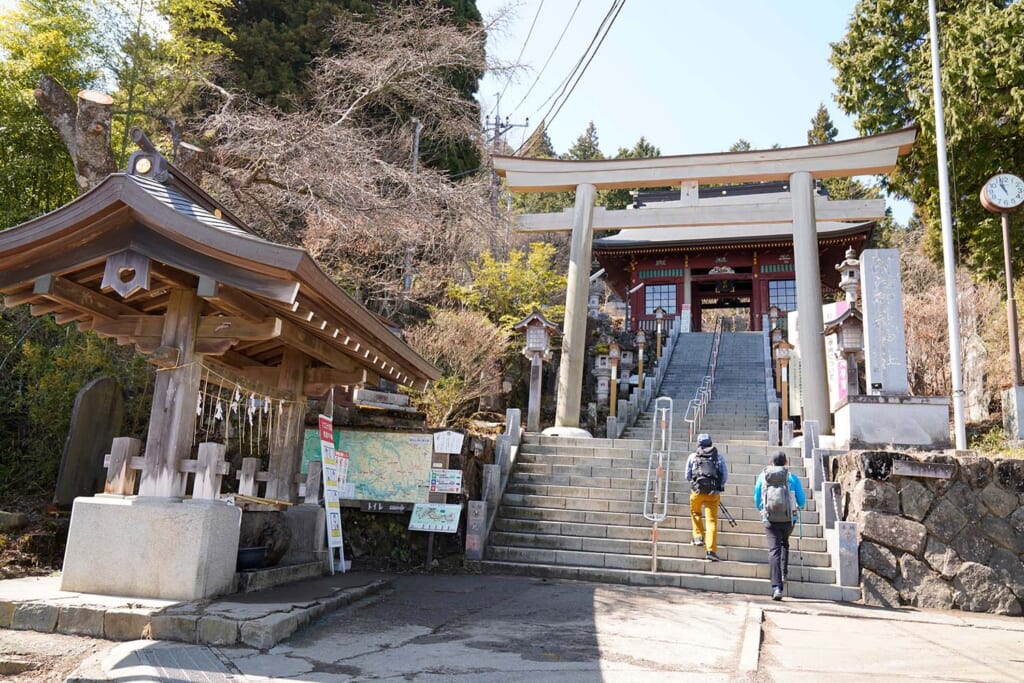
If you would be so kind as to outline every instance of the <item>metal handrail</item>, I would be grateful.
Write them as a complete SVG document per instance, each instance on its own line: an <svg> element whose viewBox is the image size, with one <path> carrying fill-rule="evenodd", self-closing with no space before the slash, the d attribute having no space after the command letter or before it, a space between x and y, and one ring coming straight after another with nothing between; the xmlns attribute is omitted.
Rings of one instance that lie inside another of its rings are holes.
<svg viewBox="0 0 1024 683"><path fill-rule="evenodd" d="M652 572L657 572L658 523L665 520L668 514L669 486L671 467L672 415L673 402L671 398L662 396L655 400L650 450L646 477L643 516L648 520L653 522L652 531Z"/></svg>
<svg viewBox="0 0 1024 683"><path fill-rule="evenodd" d="M693 398L688 404L684 419L688 424L689 442L693 442L695 434L699 429L702 418L706 411L712 397L715 375L720 347L722 331L722 317L717 322L708 363L708 374L704 377Z"/></svg>

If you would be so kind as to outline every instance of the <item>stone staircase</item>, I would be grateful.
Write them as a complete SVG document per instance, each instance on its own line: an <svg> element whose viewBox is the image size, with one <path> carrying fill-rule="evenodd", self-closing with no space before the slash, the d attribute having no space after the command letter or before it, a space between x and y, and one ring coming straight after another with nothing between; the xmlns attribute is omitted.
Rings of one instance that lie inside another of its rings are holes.
<svg viewBox="0 0 1024 683"><path fill-rule="evenodd" d="M684 480L686 458L693 449L683 417L685 407L706 372L711 334L691 333L679 337L659 394L673 397L673 437L670 446L668 517L659 524L658 569L652 573L652 523L643 516L651 443L652 414L646 413L620 439L574 439L526 434L504 491L480 567L485 571L640 585L672 586L735 593L770 595L767 547L763 526L752 497L753 485L774 447L766 445L767 411L764 394L763 345L760 333L723 333L715 391L701 430L710 432L731 470L722 500L737 522L733 527L719 514L718 563L704 560L705 548L692 545L688 484ZM838 587L815 501L811 499L792 538L787 596L843 601L860 599L859 588ZM791 469L807 485L806 473L798 460Z"/></svg>

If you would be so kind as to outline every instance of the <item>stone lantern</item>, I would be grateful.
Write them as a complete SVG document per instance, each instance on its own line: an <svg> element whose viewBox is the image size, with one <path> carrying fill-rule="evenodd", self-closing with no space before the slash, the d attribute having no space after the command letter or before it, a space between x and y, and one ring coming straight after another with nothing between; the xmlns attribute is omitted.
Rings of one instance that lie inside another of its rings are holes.
<svg viewBox="0 0 1024 683"><path fill-rule="evenodd" d="M620 346L614 341L609 343L609 350L608 357L611 368L610 393L609 402L609 416L616 417L617 398L618 370L621 354Z"/></svg>
<svg viewBox="0 0 1024 683"><path fill-rule="evenodd" d="M660 362L662 351L662 340L663 322L665 310L660 306L655 309L655 316L657 323L657 334L656 359Z"/></svg>
<svg viewBox="0 0 1024 683"><path fill-rule="evenodd" d="M795 347L784 339L777 342L773 345L773 354L776 364L776 372L779 379L782 408L782 418L785 423L789 418L788 375L788 367L790 360L792 351Z"/></svg>
<svg viewBox="0 0 1024 683"><path fill-rule="evenodd" d="M840 357L846 359L846 388L847 396L859 395L859 382L858 361L863 358L864 350L864 328L862 315L858 309L852 306L836 319L825 324L824 335L837 335L837 351Z"/></svg>
<svg viewBox="0 0 1024 683"><path fill-rule="evenodd" d="M847 301L854 307L858 301L860 290L860 262L853 248L849 247L846 252L844 261L834 267L840 274L839 288L845 292Z"/></svg>
<svg viewBox="0 0 1024 683"><path fill-rule="evenodd" d="M636 334L636 340L638 359L638 389L642 391L644 380L644 349L646 341L644 330L638 330Z"/></svg>
<svg viewBox="0 0 1024 683"><path fill-rule="evenodd" d="M540 397L542 381L542 361L550 358L550 337L558 331L558 326L547 320L535 307L530 315L513 325L513 329L525 334L526 342L523 354L531 360L529 399L527 421L527 431L539 432L540 412Z"/></svg>

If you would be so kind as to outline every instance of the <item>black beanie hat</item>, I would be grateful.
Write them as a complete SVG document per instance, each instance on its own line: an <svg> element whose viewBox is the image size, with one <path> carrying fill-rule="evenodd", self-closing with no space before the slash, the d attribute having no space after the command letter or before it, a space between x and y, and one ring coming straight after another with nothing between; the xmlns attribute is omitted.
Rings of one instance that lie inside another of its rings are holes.
<svg viewBox="0 0 1024 683"><path fill-rule="evenodd" d="M771 463L776 466L785 466L787 463L787 459L786 454L782 451L777 451L772 455L771 459Z"/></svg>

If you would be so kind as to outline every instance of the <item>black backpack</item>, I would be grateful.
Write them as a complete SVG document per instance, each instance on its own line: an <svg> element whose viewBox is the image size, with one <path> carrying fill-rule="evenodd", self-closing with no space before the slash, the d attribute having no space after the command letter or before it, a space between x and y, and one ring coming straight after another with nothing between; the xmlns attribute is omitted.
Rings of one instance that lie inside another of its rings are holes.
<svg viewBox="0 0 1024 683"><path fill-rule="evenodd" d="M718 466L718 458L717 449L713 448L708 449L698 448L695 460L691 473L691 478L692 489L699 493L712 493L719 490L720 474Z"/></svg>

